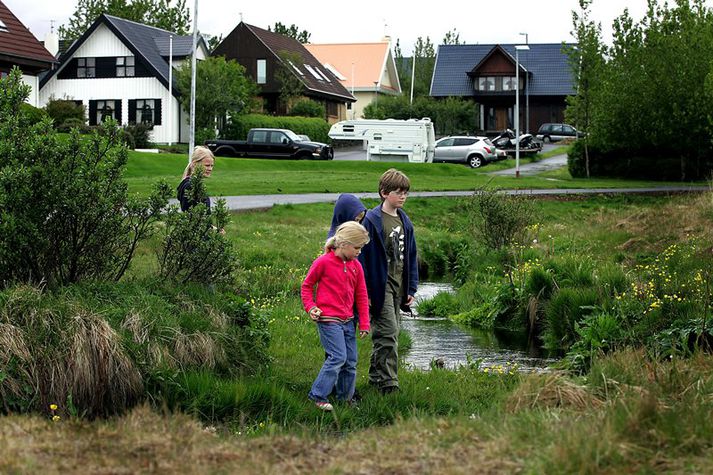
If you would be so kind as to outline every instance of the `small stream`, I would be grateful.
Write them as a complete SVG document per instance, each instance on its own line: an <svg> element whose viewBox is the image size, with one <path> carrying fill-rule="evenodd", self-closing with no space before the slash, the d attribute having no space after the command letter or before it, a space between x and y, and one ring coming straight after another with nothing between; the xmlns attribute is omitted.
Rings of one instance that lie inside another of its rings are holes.
<svg viewBox="0 0 713 475"><path fill-rule="evenodd" d="M539 372L545 371L556 359L548 357L542 350L532 343L528 344L527 335L508 332L487 331L460 326L447 319L418 317L417 302L430 298L440 292L453 292L451 284L429 283L420 283L417 294L413 317L402 315L402 329L407 330L412 339L412 347L405 355L405 363L414 368L425 370L430 369L432 361L438 359L445 368L452 368L467 364L469 357L471 361L480 361L480 368L512 365L516 364L519 371L528 372L534 371Z"/></svg>

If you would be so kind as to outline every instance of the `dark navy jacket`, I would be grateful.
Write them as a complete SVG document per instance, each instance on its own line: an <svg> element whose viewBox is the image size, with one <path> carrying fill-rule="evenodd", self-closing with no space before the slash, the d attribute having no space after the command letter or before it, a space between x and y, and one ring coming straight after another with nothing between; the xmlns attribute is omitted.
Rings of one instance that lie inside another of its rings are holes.
<svg viewBox="0 0 713 475"><path fill-rule="evenodd" d="M342 224L348 221L352 221L358 215L363 211L367 211L362 202L355 196L351 194L341 194L338 198L335 204L331 225L327 237L328 238L332 237L335 233L337 228Z"/></svg>
<svg viewBox="0 0 713 475"><path fill-rule="evenodd" d="M363 248L359 258L365 273L368 295L371 302L370 310L372 315L379 316L383 306L388 276L388 268L385 245L383 237L383 228L381 204L368 211L362 224L369 232L371 241ZM406 295L415 295L418 284L418 274L417 251L413 225L406 213L398 209L398 214L404 226L404 239L405 243L402 288Z"/></svg>
<svg viewBox="0 0 713 475"><path fill-rule="evenodd" d="M180 203L181 211L185 212L186 211L197 204L199 204L190 198L189 190L191 187L191 178L190 176L183 179L177 188L177 199ZM205 196L202 202L210 211L211 205L209 196Z"/></svg>

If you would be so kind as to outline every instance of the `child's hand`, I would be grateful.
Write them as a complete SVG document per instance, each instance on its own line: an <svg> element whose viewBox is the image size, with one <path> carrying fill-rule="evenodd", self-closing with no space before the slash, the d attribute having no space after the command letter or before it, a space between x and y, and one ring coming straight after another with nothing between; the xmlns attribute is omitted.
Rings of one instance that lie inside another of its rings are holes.
<svg viewBox="0 0 713 475"><path fill-rule="evenodd" d="M369 333L369 331L367 330L361 330L359 333L360 338L362 338L366 337Z"/></svg>
<svg viewBox="0 0 713 475"><path fill-rule="evenodd" d="M309 310L309 314L310 318L314 321L318 320L322 313L321 309L315 306Z"/></svg>

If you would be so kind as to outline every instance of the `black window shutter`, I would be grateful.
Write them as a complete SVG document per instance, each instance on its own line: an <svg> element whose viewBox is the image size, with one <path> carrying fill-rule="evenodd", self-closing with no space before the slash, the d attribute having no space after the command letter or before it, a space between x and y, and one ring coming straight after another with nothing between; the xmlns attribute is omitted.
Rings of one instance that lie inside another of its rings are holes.
<svg viewBox="0 0 713 475"><path fill-rule="evenodd" d="M89 126L93 126L97 125L97 101L95 100L90 100L89 103Z"/></svg>
<svg viewBox="0 0 713 475"><path fill-rule="evenodd" d="M121 125L122 123L122 100L118 99L115 99L115 118L118 124Z"/></svg>
<svg viewBox="0 0 713 475"><path fill-rule="evenodd" d="M67 65L58 75L58 79L66 79L77 78L77 60L78 59L74 58L69 61Z"/></svg>
<svg viewBox="0 0 713 475"><path fill-rule="evenodd" d="M162 123L162 112L161 99L155 99L154 102L154 125L161 125Z"/></svg>
<svg viewBox="0 0 713 475"><path fill-rule="evenodd" d="M135 123L137 122L136 113L136 102L138 102L134 99L129 99L128 102L128 109L129 113L128 118L128 123Z"/></svg>

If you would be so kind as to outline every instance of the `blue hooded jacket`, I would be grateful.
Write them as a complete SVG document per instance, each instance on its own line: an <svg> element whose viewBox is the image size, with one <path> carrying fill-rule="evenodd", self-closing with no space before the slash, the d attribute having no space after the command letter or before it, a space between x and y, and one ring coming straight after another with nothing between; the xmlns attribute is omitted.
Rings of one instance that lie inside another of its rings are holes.
<svg viewBox="0 0 713 475"><path fill-rule="evenodd" d="M331 226L327 235L327 239L333 236L340 225L348 221L352 221L359 214L366 211L366 209L362 202L355 196L351 194L341 194L335 203Z"/></svg>
<svg viewBox="0 0 713 475"><path fill-rule="evenodd" d="M359 259L364 270L368 294L371 303L370 310L372 316L380 315L384 302L388 273L388 268L385 243L383 237L383 225L381 203L374 208L368 211L363 223L370 236L370 242L363 248ZM404 226L404 238L405 244L402 288L405 294L415 296L419 280L418 273L417 250L413 224L403 210L397 209L398 214Z"/></svg>

